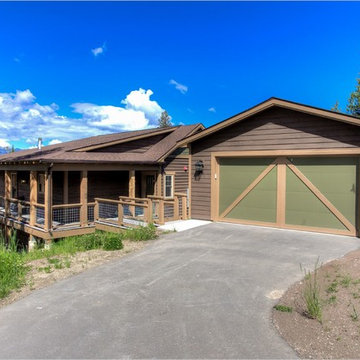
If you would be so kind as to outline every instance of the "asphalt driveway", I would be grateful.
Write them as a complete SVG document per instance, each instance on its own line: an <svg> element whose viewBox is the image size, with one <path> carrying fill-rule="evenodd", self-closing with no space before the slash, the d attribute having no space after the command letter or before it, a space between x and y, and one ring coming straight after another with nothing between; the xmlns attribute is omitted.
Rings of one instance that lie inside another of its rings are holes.
<svg viewBox="0 0 360 360"><path fill-rule="evenodd" d="M299 262L311 268L319 255L322 262L341 256L360 246L360 240L354 238L215 223L183 232L169 234L137 253L83 273L44 289L34 292L30 296L0 310L0 358L282 358L294 358L295 354L276 333L270 321L271 309L276 300L272 299L273 291L284 290L294 281L301 278Z"/></svg>

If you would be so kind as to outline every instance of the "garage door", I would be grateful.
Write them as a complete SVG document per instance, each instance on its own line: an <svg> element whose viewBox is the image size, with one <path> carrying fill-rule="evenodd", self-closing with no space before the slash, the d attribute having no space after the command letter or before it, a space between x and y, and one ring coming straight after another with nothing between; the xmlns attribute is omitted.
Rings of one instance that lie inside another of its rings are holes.
<svg viewBox="0 0 360 360"><path fill-rule="evenodd" d="M251 224L255 224L342 234L355 235L356 217L357 169L357 159L348 157L324 157L300 158L279 157L275 158L218 158L219 173L217 219L221 221L227 221Z"/></svg>

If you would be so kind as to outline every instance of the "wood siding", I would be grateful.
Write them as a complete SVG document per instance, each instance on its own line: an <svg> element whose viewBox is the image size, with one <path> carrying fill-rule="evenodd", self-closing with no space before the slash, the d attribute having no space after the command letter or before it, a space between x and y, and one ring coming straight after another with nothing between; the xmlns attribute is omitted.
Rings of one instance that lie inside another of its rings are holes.
<svg viewBox="0 0 360 360"><path fill-rule="evenodd" d="M188 171L184 171L184 166L189 167L189 157L170 157L165 160L164 170L164 174L169 173L175 173L175 187L174 192L186 193L189 186L189 178ZM163 181L164 179L162 176L162 185L161 187L162 195L164 195L164 185Z"/></svg>
<svg viewBox="0 0 360 360"><path fill-rule="evenodd" d="M211 182L211 152L274 150L326 149L355 148L360 147L360 128L356 126L280 108L272 108L238 123L191 143L192 155L192 161L191 168L194 169L196 161L202 160L204 164L203 174L198 179L192 178L192 189L191 193L192 203L192 218L210 220L211 192L210 188Z"/></svg>
<svg viewBox="0 0 360 360"><path fill-rule="evenodd" d="M95 152L107 152L120 153L124 152L139 153L144 153L151 147L155 144L162 140L167 134L161 134L159 135L158 135L133 141L119 144L93 150Z"/></svg>

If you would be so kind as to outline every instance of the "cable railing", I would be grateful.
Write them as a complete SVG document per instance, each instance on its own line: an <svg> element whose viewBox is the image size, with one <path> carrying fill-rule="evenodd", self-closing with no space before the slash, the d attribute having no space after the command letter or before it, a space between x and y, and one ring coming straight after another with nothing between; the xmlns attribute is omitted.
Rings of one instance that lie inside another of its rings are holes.
<svg viewBox="0 0 360 360"><path fill-rule="evenodd" d="M52 228L55 229L61 226L68 225L72 226L80 224L80 211L82 204L78 203L79 204L74 204L52 205Z"/></svg>

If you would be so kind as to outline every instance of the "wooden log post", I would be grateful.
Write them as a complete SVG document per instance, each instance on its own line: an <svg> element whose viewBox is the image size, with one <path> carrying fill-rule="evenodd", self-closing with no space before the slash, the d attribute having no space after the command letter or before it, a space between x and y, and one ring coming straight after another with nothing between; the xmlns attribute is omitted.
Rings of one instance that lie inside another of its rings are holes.
<svg viewBox="0 0 360 360"><path fill-rule="evenodd" d="M165 200L161 199L160 198L158 207L159 215L158 213L159 224L162 225L165 223L164 219L165 217L164 210L165 212L164 201Z"/></svg>
<svg viewBox="0 0 360 360"><path fill-rule="evenodd" d="M123 225L123 205L124 204L120 203L118 205L118 224L119 226Z"/></svg>
<svg viewBox="0 0 360 360"><path fill-rule="evenodd" d="M52 227L52 171L50 170L46 172L45 171L45 176L44 207L45 205L44 211L45 215L44 228L45 231L50 231Z"/></svg>
<svg viewBox="0 0 360 360"><path fill-rule="evenodd" d="M5 196L4 203L5 211L5 215L7 218L10 214L10 204L9 200L11 197L11 175L10 171L5 171Z"/></svg>
<svg viewBox="0 0 360 360"><path fill-rule="evenodd" d="M153 204L152 199L148 198L150 199L147 199L147 206L148 206L146 210L147 216L146 215L146 220L148 224L153 223Z"/></svg>
<svg viewBox="0 0 360 360"><path fill-rule="evenodd" d="M22 219L22 211L23 207L21 202L19 201L17 205L18 219L20 222Z"/></svg>
<svg viewBox="0 0 360 360"><path fill-rule="evenodd" d="M30 223L29 221L30 226L34 226L36 222L36 208L35 204L37 203L37 193L38 189L37 178L37 172L35 171L30 171Z"/></svg>
<svg viewBox="0 0 360 360"><path fill-rule="evenodd" d="M129 170L129 198L135 198L135 170ZM129 210L132 216L134 217L135 215L135 206L129 205Z"/></svg>
<svg viewBox="0 0 360 360"><path fill-rule="evenodd" d="M174 210L173 212L174 216L174 220L178 220L179 218L179 198L178 196L174 196Z"/></svg>
<svg viewBox="0 0 360 360"><path fill-rule="evenodd" d="M96 199L95 201L94 212L94 222L98 221L99 219L99 203Z"/></svg>
<svg viewBox="0 0 360 360"><path fill-rule="evenodd" d="M83 170L81 173L80 194L80 200L81 204L80 213L80 224L83 228L84 227L88 225L88 174L87 170Z"/></svg>
<svg viewBox="0 0 360 360"><path fill-rule="evenodd" d="M182 199L182 218L183 220L187 220L188 219L187 208L187 198L186 196L182 196L181 201Z"/></svg>

